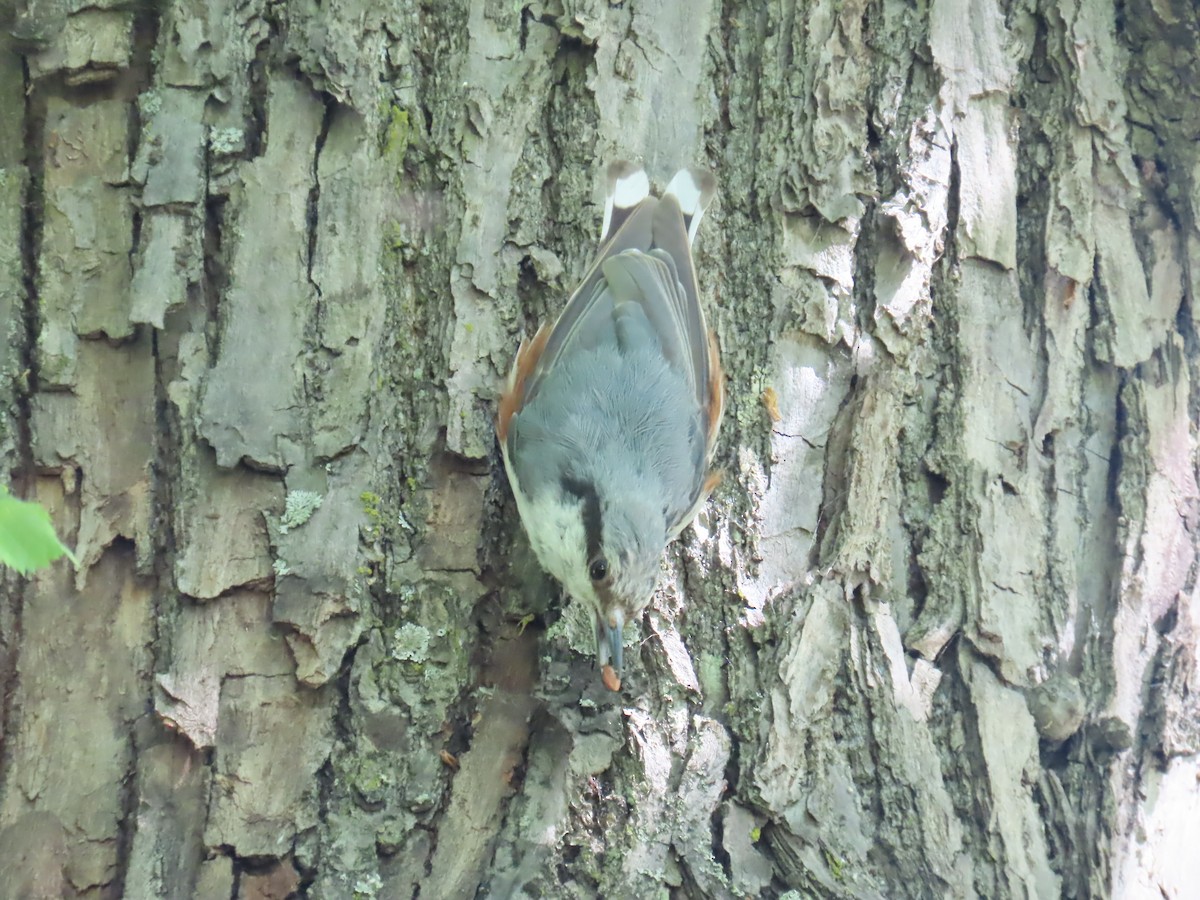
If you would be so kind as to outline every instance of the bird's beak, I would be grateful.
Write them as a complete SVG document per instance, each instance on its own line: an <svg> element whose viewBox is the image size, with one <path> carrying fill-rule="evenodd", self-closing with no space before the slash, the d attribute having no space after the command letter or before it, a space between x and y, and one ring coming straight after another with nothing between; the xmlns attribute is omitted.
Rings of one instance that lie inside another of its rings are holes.
<svg viewBox="0 0 1200 900"><path fill-rule="evenodd" d="M609 612L607 619L597 617L597 627L598 657L602 668L610 664L615 672L618 688L623 671L623 628L625 621L623 612L617 608Z"/></svg>

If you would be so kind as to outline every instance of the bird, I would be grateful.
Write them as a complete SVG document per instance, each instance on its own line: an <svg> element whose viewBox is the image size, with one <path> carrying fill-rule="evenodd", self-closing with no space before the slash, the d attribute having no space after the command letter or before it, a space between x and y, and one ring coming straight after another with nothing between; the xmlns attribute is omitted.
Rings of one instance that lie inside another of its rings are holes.
<svg viewBox="0 0 1200 900"><path fill-rule="evenodd" d="M717 190L716 176L696 166L679 170L659 197L651 195L648 176L640 165L620 160L609 165L603 225L595 257L553 325L542 324L532 338L521 341L498 405L496 428L503 461L525 531L542 567L559 581L573 599L590 605L595 617L597 656L604 685L613 692L621 689L625 628L640 618L657 585L661 559L666 548L696 516L721 478L711 467L725 404L725 381L715 334L708 327L701 303L691 248L702 218Z"/></svg>

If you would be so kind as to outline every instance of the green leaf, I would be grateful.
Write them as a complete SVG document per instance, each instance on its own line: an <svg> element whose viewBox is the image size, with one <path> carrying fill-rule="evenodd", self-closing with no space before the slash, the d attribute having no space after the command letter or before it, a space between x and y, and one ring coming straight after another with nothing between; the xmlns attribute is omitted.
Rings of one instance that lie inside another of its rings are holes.
<svg viewBox="0 0 1200 900"><path fill-rule="evenodd" d="M11 496L6 488L0 486L0 563L7 565L23 575L42 567L65 555L75 564L76 559L69 549L62 544L54 531L48 511L38 503L23 501Z"/></svg>

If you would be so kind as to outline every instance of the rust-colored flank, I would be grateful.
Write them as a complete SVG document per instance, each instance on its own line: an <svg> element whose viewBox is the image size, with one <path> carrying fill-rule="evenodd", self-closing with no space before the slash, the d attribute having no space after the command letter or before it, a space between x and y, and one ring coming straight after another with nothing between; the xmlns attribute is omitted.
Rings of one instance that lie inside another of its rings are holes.
<svg viewBox="0 0 1200 900"><path fill-rule="evenodd" d="M509 422L511 418L523 405L526 381L540 359L551 331L547 324L543 324L531 340L522 340L507 382L506 390L501 394L497 417L497 432L502 446L506 442Z"/></svg>

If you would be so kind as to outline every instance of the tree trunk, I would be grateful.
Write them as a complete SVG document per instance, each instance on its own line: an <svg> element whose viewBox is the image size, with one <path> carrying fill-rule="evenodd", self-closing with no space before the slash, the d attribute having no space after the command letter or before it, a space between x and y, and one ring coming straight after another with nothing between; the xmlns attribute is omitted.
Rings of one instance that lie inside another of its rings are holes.
<svg viewBox="0 0 1200 900"><path fill-rule="evenodd" d="M79 559L25 580L3 574L0 854L13 897L1188 897L1200 881L1200 752L1197 288L1200 284L1200 19L1191 0L814 0L808 3L482 2L17 0L0 21L0 316L6 324L3 450L16 492L45 504ZM698 522L667 552L662 587L639 624L619 696L600 684L589 617L542 574L522 532L492 434L496 396L520 338L560 309L595 248L606 162L640 158L658 185L692 161L714 169L723 186L698 240L697 271L728 371L729 401L718 457L726 476Z"/></svg>

